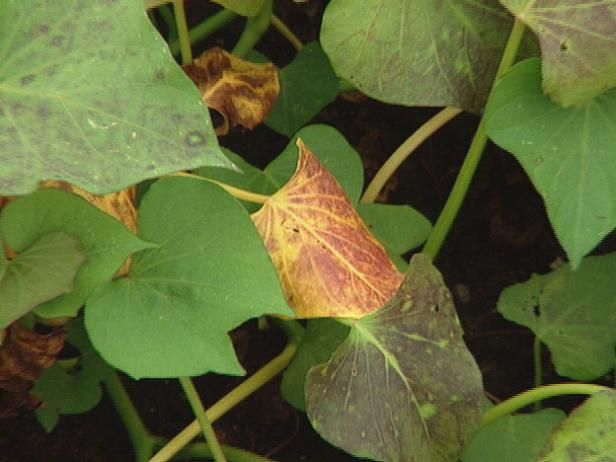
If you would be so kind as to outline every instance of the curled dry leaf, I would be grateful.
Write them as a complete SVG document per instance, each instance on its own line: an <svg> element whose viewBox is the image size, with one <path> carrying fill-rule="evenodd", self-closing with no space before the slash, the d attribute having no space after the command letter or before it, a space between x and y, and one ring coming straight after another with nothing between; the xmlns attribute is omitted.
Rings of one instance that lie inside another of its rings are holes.
<svg viewBox="0 0 616 462"><path fill-rule="evenodd" d="M47 334L40 334L24 328L17 323L13 323L2 332L3 341L0 350L0 418L17 415L23 409L32 409L40 405L40 401L29 393L35 382L44 369L50 367L55 362L56 356L63 347L67 331L56 329Z"/></svg>
<svg viewBox="0 0 616 462"><path fill-rule="evenodd" d="M192 64L183 66L184 70L198 87L207 106L220 112L224 120L222 126L215 129L218 135L227 134L231 126L240 125L251 130L264 120L278 97L280 89L277 68L272 64L254 64L240 59L219 48L212 48L194 60Z"/></svg>
<svg viewBox="0 0 616 462"><path fill-rule="evenodd" d="M380 308L395 294L403 278L389 258L383 246L373 237L336 180L323 166L311 151L298 139L299 159L296 171L288 183L271 197L257 213L253 214L253 218L278 271L290 304L299 318L324 317L344 317L359 318Z"/></svg>

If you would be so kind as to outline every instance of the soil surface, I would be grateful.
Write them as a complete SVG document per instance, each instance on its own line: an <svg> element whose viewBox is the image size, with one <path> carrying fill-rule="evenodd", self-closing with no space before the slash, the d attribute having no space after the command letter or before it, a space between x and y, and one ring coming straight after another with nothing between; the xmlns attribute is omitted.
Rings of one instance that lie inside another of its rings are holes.
<svg viewBox="0 0 616 462"><path fill-rule="evenodd" d="M504 399L533 386L532 335L528 330L505 321L495 310L498 295L508 285L528 279L532 273L544 273L565 257L547 221L542 200L515 159L493 145L488 145L460 214L436 262L454 296L459 315L466 333L465 338L483 373L485 388L492 397ZM83 415L64 416L51 434L45 434L32 413L0 421L0 462L131 462L133 457L129 439L107 396L95 409ZM273 380L216 423L215 428L223 443L247 449L282 462L341 462L357 460L325 443L311 428L304 415L296 411L280 397L279 380ZM446 201L478 121L477 117L465 114L452 121L408 159L387 187L382 201L413 206L434 222ZM358 103L339 98L313 120L336 127L362 155L368 180L384 161L407 137L437 110L428 108L408 108L388 105L368 99ZM148 427L155 434L173 436L192 420L192 413L175 380L133 380L125 379L125 384ZM275 329L260 331L254 322L249 322L232 333L238 356L249 373L258 369L282 349L285 337ZM264 166L283 149L288 140L263 126L251 132L237 130L220 141L259 166ZM324 1L294 2L277 2L277 13L306 42L316 39ZM209 375L195 380L206 405L211 404L243 380ZM274 31L269 31L258 47L279 65L285 65L293 55L293 49ZM204 44L230 47L241 29L241 22L236 21L222 40ZM561 381L552 369L546 353L545 383ZM198 1L189 4L189 17L205 16ZM616 249L616 241L612 237L602 244L598 254ZM576 401L571 398L554 402L569 409Z"/></svg>

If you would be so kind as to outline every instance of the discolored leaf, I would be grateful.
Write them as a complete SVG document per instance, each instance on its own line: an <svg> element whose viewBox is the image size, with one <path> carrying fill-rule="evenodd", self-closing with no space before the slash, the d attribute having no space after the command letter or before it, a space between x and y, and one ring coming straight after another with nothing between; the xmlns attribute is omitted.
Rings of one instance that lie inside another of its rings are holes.
<svg viewBox="0 0 616 462"><path fill-rule="evenodd" d="M616 272L616 253L601 256L585 258L575 272L570 265L565 265L546 275L534 275L528 281L508 287L501 293L497 306L498 311L507 319L530 328L539 339L546 344L552 355L552 359L558 374L579 380L595 380L614 367L614 350L616 346L616 287L613 279Z"/></svg>
<svg viewBox="0 0 616 462"><path fill-rule="evenodd" d="M504 5L519 19L534 31L539 40L542 54L542 64L543 88L552 99L562 106L578 106L616 85L616 56L613 51L616 46L616 5L613 1L561 0L500 0Z"/></svg>
<svg viewBox="0 0 616 462"><path fill-rule="evenodd" d="M206 104L221 113L224 120L223 125L215 130L218 135L226 135L230 128L237 125L252 129L262 122L277 98L279 93L278 71L272 63L256 64L242 60L219 48L212 48L194 60L192 64L183 66L185 71L197 85Z"/></svg>
<svg viewBox="0 0 616 462"><path fill-rule="evenodd" d="M482 111L512 23L509 16L496 0L457 1L453 0L332 0L325 11L321 31L321 42L337 74L350 81L361 91L374 98L390 103L414 106L453 106L476 112Z"/></svg>
<svg viewBox="0 0 616 462"><path fill-rule="evenodd" d="M483 409L483 398L481 374L472 356L465 346L451 295L427 255L415 254L412 259L404 281L398 293L380 310L351 323L351 330L347 338L334 353L329 361L309 370L306 388L306 409L312 425L326 440L358 457L387 462L451 462L457 460L479 422Z"/></svg>
<svg viewBox="0 0 616 462"><path fill-rule="evenodd" d="M582 405L575 409L557 430L553 434L551 440L546 447L543 454L536 462L616 462L616 403L616 391L607 389L604 391L596 393L586 400Z"/></svg>
<svg viewBox="0 0 616 462"><path fill-rule="evenodd" d="M43 235L9 261L2 262L0 257L0 328L8 325L34 308L54 298L68 293L72 290L76 274L85 260L85 256L78 241L73 237L61 232L53 232ZM4 252L0 241L0 253L4 258Z"/></svg>
<svg viewBox="0 0 616 462"><path fill-rule="evenodd" d="M286 185L273 195L253 217L255 222L278 271L289 302L298 317L361 317L377 309L390 299L399 287L402 277L388 257L384 248L370 233L335 178L326 170L311 151L298 138L297 145L300 151L296 172Z"/></svg>
<svg viewBox="0 0 616 462"><path fill-rule="evenodd" d="M0 10L0 112L0 195L25 194L34 191L41 180L54 179L63 180L99 195L118 190L147 178L154 178L171 172L206 165L233 167L220 151L208 114L195 87L176 64L166 45L145 14L143 0L119 0L104 2L85 0L67 0L61 2L6 0Z"/></svg>
<svg viewBox="0 0 616 462"><path fill-rule="evenodd" d="M39 400L30 396L29 392L33 386L33 382L42 373L43 369L50 367L54 362L57 355L63 347L66 334L63 330L57 329L48 334L40 334L24 328L17 323L13 323L6 331L6 336L0 348L0 417L7 417L17 415L22 408L31 409L41 404Z"/></svg>

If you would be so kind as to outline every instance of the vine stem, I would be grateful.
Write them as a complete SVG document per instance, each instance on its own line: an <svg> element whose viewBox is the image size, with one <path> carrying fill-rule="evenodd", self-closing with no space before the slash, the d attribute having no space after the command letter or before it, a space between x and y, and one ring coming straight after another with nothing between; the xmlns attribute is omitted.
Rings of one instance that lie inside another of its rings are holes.
<svg viewBox="0 0 616 462"><path fill-rule="evenodd" d="M485 118L483 115L474 135L469 149L453 187L444 207L422 251L434 259L437 255L455 219L465 197L487 142L487 135L485 131ZM524 23L519 20L515 20L492 85L491 94L496 84L513 63L525 29Z"/></svg>
<svg viewBox="0 0 616 462"><path fill-rule="evenodd" d="M203 21L189 31L189 40L191 44L204 39L226 25L238 16L233 11L225 9L222 10L214 14ZM171 52L175 57L180 51L180 45L179 40L170 40L169 48Z"/></svg>
<svg viewBox="0 0 616 462"><path fill-rule="evenodd" d="M176 172L167 176L173 176L186 177L209 182L216 184L233 196L238 199L250 202L262 204L266 202L271 196L259 194L238 188L216 180L201 176L185 172Z"/></svg>
<svg viewBox="0 0 616 462"><path fill-rule="evenodd" d="M416 149L420 145L429 137L450 120L461 112L461 108L447 107L435 115L426 122L399 146L381 167L376 174L366 189L360 201L363 203L371 203L375 201L384 186L398 168Z"/></svg>
<svg viewBox="0 0 616 462"><path fill-rule="evenodd" d="M273 0L265 0L261 9L257 15L246 20L246 24L241 35L232 51L232 54L240 58L245 57L248 53L252 49L269 27L271 22L273 5Z"/></svg>
<svg viewBox="0 0 616 462"><path fill-rule="evenodd" d="M222 398L208 409L204 412L211 423L215 421L244 399L249 396L287 367L297 350L299 342L299 340L291 338L289 342L280 354L273 359L245 381ZM167 462L184 447L190 443L201 431L199 422L195 420L169 441L149 462Z"/></svg>
<svg viewBox="0 0 616 462"><path fill-rule="evenodd" d="M590 395L602 391L610 390L610 388L599 385L580 383L567 383L565 384L553 384L531 389L502 402L491 408L483 414L480 424L480 427L487 425L498 418L512 413L535 402L540 400L557 396L577 394Z"/></svg>
<svg viewBox="0 0 616 462"><path fill-rule="evenodd" d="M179 377L179 381L201 428L204 437L211 451L215 462L228 462L219 443L211 423L203 407L202 402L192 381L189 377Z"/></svg>
<svg viewBox="0 0 616 462"><path fill-rule="evenodd" d="M272 13L271 18L271 25L278 30L279 33L290 42L290 43L297 51L301 51L304 45L301 41L293 32L279 17Z"/></svg>
<svg viewBox="0 0 616 462"><path fill-rule="evenodd" d="M184 6L184 0L173 0L173 9L178 33L178 37L180 48L182 64L190 64L192 61L192 53L187 24Z"/></svg>

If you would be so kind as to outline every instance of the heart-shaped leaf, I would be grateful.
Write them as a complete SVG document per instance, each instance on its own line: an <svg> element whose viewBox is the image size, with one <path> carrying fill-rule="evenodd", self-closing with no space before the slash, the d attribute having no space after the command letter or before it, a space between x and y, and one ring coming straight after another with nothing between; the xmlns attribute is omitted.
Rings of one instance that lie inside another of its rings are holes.
<svg viewBox="0 0 616 462"><path fill-rule="evenodd" d="M298 317L360 317L377 309L390 299L397 290L402 278L391 261L382 245L372 236L335 179L299 139L298 144L300 154L296 172L286 185L271 197L257 213L253 214L253 219L277 268L288 299Z"/></svg>
<svg viewBox="0 0 616 462"><path fill-rule="evenodd" d="M227 374L242 374L242 369L236 358L227 332L247 320L265 314L291 315L270 258L248 214L234 198L211 182L180 178L168 178L155 182L142 199L138 217L138 233L143 239L160 244L157 248L144 251L134 256L128 278L113 281L100 288L87 300L85 317L87 330L94 345L104 359L133 377L170 377L199 375L211 371Z"/></svg>
<svg viewBox="0 0 616 462"><path fill-rule="evenodd" d="M479 422L483 408L483 398L481 374L472 356L465 346L451 296L440 275L426 255L416 254L412 258L405 280L397 294L381 309L352 323L350 334L334 353L329 362L310 369L306 387L306 407L311 424L325 439L356 456L384 462L420 461L431 462L452 462L457 458Z"/></svg>
<svg viewBox="0 0 616 462"><path fill-rule="evenodd" d="M601 376L614 366L614 349L616 345L616 287L613 282L616 273L616 254L585 258L575 272L568 264L546 275L533 275L529 281L508 287L501 294L496 308L507 319L530 328L540 340L548 346L552 355L552 360L559 374L578 380L593 380Z"/></svg>
<svg viewBox="0 0 616 462"><path fill-rule="evenodd" d="M174 61L165 44L144 13L143 0L115 0L106 2L75 0L61 2L6 0L0 10L0 118L0 195L23 194L33 191L40 180L55 179L63 180L98 194L119 190L142 179L155 177L174 171L206 165L232 166L219 150L207 111L196 88Z"/></svg>
<svg viewBox="0 0 616 462"><path fill-rule="evenodd" d="M504 5L519 19L532 29L538 37L542 52L543 78L543 88L556 102L563 106L580 105L597 95L616 85L616 56L613 50L616 45L616 13L614 2L590 2L586 0L500 0Z"/></svg>
<svg viewBox="0 0 616 462"><path fill-rule="evenodd" d="M542 92L540 63L539 59L529 59L515 65L503 78L497 86L486 108L486 131L494 142L511 152L522 165L535 187L544 199L549 219L559 240L574 267L616 226L616 164L613 160L616 143L616 89L606 92L580 107L563 108L552 101Z"/></svg>
<svg viewBox="0 0 616 462"><path fill-rule="evenodd" d="M18 253L23 251L42 235L58 231L67 233L78 239L86 258L77 275L74 288L70 293L54 299L36 308L37 314L46 317L74 316L91 292L99 285L109 280L130 254L153 246L139 239L115 219L95 207L77 195L56 189L42 189L32 194L19 198L5 206L0 217L0 230L9 245Z"/></svg>
<svg viewBox="0 0 616 462"><path fill-rule="evenodd" d="M43 235L22 251L10 262L5 261L4 265L0 265L0 328L7 326L11 323L37 306L51 299L71 291L77 273L85 258L78 241L65 233L57 232ZM0 242L0 253L4 256L4 250Z"/></svg>
<svg viewBox="0 0 616 462"><path fill-rule="evenodd" d="M476 112L481 111L489 92L511 23L509 16L496 0L481 0L461 2L452 0L333 0L327 5L321 30L321 42L337 74L351 81L360 90L370 96L386 102L414 106L454 106Z"/></svg>

